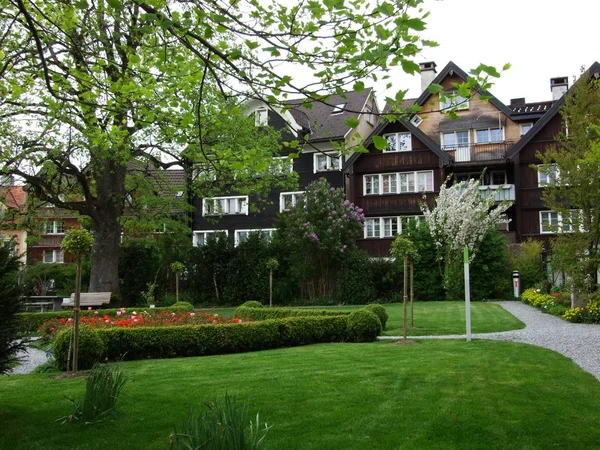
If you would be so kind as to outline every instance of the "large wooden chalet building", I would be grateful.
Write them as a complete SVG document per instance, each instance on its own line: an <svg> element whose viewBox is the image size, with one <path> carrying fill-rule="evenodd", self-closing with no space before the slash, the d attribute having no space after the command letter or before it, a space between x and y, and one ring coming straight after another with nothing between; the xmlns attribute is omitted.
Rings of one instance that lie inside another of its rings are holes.
<svg viewBox="0 0 600 450"><path fill-rule="evenodd" d="M422 108L418 114L394 122L380 121L367 142L368 153L356 153L349 158L342 170L348 175L346 182L347 199L363 208L366 218L363 237L357 243L372 256L388 256L390 245L395 235L402 232L408 220L421 216L420 204L425 196L427 202L432 203L442 184L453 180L482 179L482 189L495 190L497 200L507 200L513 202L507 213L511 220L505 230L511 242L517 243L529 238L543 240L547 244L559 221L558 213L547 209L541 198L543 183L550 182L532 166L540 164L536 154L556 145L556 137L561 131L562 123L559 111L564 102L564 95L568 90L568 79L564 77L550 79L553 101L528 103L523 98L511 100L508 106L486 92L476 90L469 100L453 94L455 83L467 82L467 74L452 61L437 74L435 63L421 63L422 93L419 98L405 102L405 107L415 103ZM441 103L438 94L430 94L427 88L432 83L442 85L451 99ZM383 136L388 142L388 148L383 151L377 150L372 142L372 135ZM457 106L457 118L451 118L442 110ZM592 74L600 74L600 64L594 63L588 71ZM485 102L481 96L491 97Z"/></svg>

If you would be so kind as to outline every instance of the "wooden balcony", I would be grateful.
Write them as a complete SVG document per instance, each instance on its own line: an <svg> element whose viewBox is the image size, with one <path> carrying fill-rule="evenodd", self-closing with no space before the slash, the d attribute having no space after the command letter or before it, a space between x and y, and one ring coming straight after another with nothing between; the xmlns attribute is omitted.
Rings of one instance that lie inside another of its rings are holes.
<svg viewBox="0 0 600 450"><path fill-rule="evenodd" d="M44 235L40 236L40 240L34 244L28 245L31 247L60 247L61 244L65 236L64 234L58 234L56 235Z"/></svg>
<svg viewBox="0 0 600 450"><path fill-rule="evenodd" d="M512 142L500 142L498 143L474 144L463 144L442 146L443 150L448 152L453 159L455 163L474 162L504 161L509 150L513 144Z"/></svg>
<svg viewBox="0 0 600 450"><path fill-rule="evenodd" d="M503 185L495 185L479 186L480 191L485 193L494 192L495 197L495 201L499 202L504 201L515 201L516 197L515 192L515 186L512 184L507 184Z"/></svg>

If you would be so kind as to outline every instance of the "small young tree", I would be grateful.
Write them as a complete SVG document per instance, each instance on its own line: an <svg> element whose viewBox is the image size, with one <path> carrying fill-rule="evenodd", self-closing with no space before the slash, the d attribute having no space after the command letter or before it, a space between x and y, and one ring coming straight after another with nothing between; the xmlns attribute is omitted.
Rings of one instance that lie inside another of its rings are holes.
<svg viewBox="0 0 600 450"><path fill-rule="evenodd" d="M20 291L17 281L19 269L19 262L17 258L11 256L7 247L0 246L0 375L5 374L10 371L11 367L10 362L17 352L25 348L23 344L16 341L18 333L18 326L15 319L15 314L20 310Z"/></svg>
<svg viewBox="0 0 600 450"><path fill-rule="evenodd" d="M176 302L179 302L179 276L184 272L185 268L184 264L180 262L176 261L176 262L171 263L170 267L171 271L175 274L176 280Z"/></svg>
<svg viewBox="0 0 600 450"><path fill-rule="evenodd" d="M445 253L446 259L446 269L444 283L446 287L450 281L447 276L449 266L462 251L464 255L465 285L465 302L467 329L467 340L470 341L470 307L469 262L473 260L478 245L483 239L489 230L494 229L497 225L509 222L504 213L511 203L495 201L495 192L485 194L479 189L480 181L470 180L458 183L448 188L443 183L436 201L436 205L431 211L425 202L422 209L432 235L439 250Z"/></svg>
<svg viewBox="0 0 600 450"><path fill-rule="evenodd" d="M86 229L72 229L67 231L66 235L61 244L61 248L65 251L71 253L76 257L77 265L75 293L73 312L73 348L72 371L77 373L78 367L79 326L80 310L81 276L82 268L82 257L90 252L95 242L94 237Z"/></svg>
<svg viewBox="0 0 600 450"><path fill-rule="evenodd" d="M278 269L279 265L279 261L275 258L271 258L267 260L266 264L267 268L269 271L269 303L270 307L272 307L273 301L273 272Z"/></svg>
<svg viewBox="0 0 600 450"><path fill-rule="evenodd" d="M392 257L393 257L398 261L403 260L403 339L403 343L407 343L407 322L408 278L407 270L409 259L412 259L416 257L416 248L413 242L409 239L401 235L397 235L391 246L390 252Z"/></svg>

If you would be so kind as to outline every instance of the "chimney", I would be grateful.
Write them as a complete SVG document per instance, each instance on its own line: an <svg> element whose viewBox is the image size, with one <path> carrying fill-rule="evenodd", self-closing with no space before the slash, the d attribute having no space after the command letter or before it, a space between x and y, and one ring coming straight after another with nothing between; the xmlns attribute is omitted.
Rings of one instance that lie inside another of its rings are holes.
<svg viewBox="0 0 600 450"><path fill-rule="evenodd" d="M428 62L420 63L421 79L421 92L424 92L427 88L432 82L435 78L437 73L436 68L436 63L431 61L432 62Z"/></svg>
<svg viewBox="0 0 600 450"><path fill-rule="evenodd" d="M526 103L525 98L516 98L510 100L510 105L508 106L514 107L518 107L525 106Z"/></svg>
<svg viewBox="0 0 600 450"><path fill-rule="evenodd" d="M552 96L553 101L559 100L567 91L569 86L568 77L559 77L555 78L551 78L550 82L551 86Z"/></svg>

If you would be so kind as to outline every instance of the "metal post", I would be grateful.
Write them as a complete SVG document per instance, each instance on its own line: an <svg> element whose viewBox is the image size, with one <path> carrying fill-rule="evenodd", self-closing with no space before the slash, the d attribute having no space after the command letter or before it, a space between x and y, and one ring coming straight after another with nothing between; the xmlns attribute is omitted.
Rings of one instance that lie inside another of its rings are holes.
<svg viewBox="0 0 600 450"><path fill-rule="evenodd" d="M466 324L467 342L471 342L471 322L470 299L470 285L469 264L469 260L468 249L466 246L464 249L464 270L465 292L465 302Z"/></svg>
<svg viewBox="0 0 600 450"><path fill-rule="evenodd" d="M514 297L518 299L520 295L520 275L519 271L515 270L512 274L513 282Z"/></svg>

